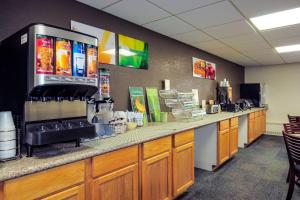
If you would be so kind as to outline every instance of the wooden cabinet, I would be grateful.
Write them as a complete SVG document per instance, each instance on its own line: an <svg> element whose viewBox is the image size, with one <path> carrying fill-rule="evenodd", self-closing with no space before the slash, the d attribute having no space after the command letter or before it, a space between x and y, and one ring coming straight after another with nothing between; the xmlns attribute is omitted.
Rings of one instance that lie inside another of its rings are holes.
<svg viewBox="0 0 300 200"><path fill-rule="evenodd" d="M13 200L20 199L24 200L39 199L45 198L51 194L54 194L54 196L48 198L53 199L56 195L57 197L56 199L70 199L79 199L84 198L84 192L82 187L74 187L71 189L66 189L75 186L84 182L84 172L85 168L84 161L81 161L54 168L41 172L11 180L4 182L4 200ZM67 198L61 198L65 196Z"/></svg>
<svg viewBox="0 0 300 200"><path fill-rule="evenodd" d="M254 118L252 119L248 119L248 144L254 141L255 139L255 134L256 136L255 131L255 122Z"/></svg>
<svg viewBox="0 0 300 200"><path fill-rule="evenodd" d="M174 137L173 160L173 197L176 197L181 194L185 191L192 185L194 184L194 130L190 130L180 133L176 134Z"/></svg>
<svg viewBox="0 0 300 200"><path fill-rule="evenodd" d="M258 111L248 114L248 144L252 143L255 140L266 132L266 111L264 110L260 110L262 111Z"/></svg>
<svg viewBox="0 0 300 200"><path fill-rule="evenodd" d="M95 200L132 200L138 200L138 163L131 165L112 172L106 175L100 177L93 180L92 185L92 199Z"/></svg>
<svg viewBox="0 0 300 200"><path fill-rule="evenodd" d="M254 125L254 135L255 139L260 136L259 135L260 129L259 131L260 127L260 117L258 112L255 112Z"/></svg>
<svg viewBox="0 0 300 200"><path fill-rule="evenodd" d="M229 150L230 154L229 152L230 157L231 157L238 152L238 118L236 117L237 118L232 118L230 121L230 145Z"/></svg>
<svg viewBox="0 0 300 200"><path fill-rule="evenodd" d="M219 124L218 141L218 154L217 158L218 162L218 165L220 165L226 161L238 152L238 117L235 117L228 120L221 121Z"/></svg>
<svg viewBox="0 0 300 200"><path fill-rule="evenodd" d="M262 132L265 133L266 133L266 112L267 111L263 110L262 119Z"/></svg>
<svg viewBox="0 0 300 200"><path fill-rule="evenodd" d="M87 199L92 200L136 200L140 199L145 200L170 200L176 197L188 189L194 182L194 129L172 135L141 144L110 152L81 161L65 165L41 172L0 183L0 199L13 200L17 199L28 200L36 199L47 200L83 200Z"/></svg>
<svg viewBox="0 0 300 200"><path fill-rule="evenodd" d="M168 200L172 199L172 164L171 149L172 139L173 138L169 137L162 138L142 144L142 155L143 153L142 170L142 200Z"/></svg>
<svg viewBox="0 0 300 200"><path fill-rule="evenodd" d="M220 165L226 161L230 158L229 145L230 147L230 140L229 129L225 129L218 132L218 165Z"/></svg>
<svg viewBox="0 0 300 200"><path fill-rule="evenodd" d="M120 200L118 199L127 200L138 200L138 180L139 182L138 173L138 145L130 147L97 156L92 159L92 174L93 178L91 186L92 193L91 196L92 200Z"/></svg>
<svg viewBox="0 0 300 200"><path fill-rule="evenodd" d="M85 198L85 189L83 183L82 185L76 186L58 193L47 197L45 198L40 199L42 200L84 200Z"/></svg>

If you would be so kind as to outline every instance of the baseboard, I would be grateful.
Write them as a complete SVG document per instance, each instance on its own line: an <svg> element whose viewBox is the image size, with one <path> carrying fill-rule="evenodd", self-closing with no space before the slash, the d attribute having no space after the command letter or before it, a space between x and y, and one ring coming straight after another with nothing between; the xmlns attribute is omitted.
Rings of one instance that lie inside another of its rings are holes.
<svg viewBox="0 0 300 200"><path fill-rule="evenodd" d="M282 132L276 131L268 131L264 134L267 135L280 136L282 136Z"/></svg>

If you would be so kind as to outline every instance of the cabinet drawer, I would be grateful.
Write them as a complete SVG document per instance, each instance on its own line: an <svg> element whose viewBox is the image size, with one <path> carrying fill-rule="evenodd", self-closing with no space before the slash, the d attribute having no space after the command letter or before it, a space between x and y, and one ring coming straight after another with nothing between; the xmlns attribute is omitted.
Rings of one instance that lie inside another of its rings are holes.
<svg viewBox="0 0 300 200"><path fill-rule="evenodd" d="M257 117L259 116L259 111L258 111L254 113L254 116Z"/></svg>
<svg viewBox="0 0 300 200"><path fill-rule="evenodd" d="M94 178L103 175L107 173L127 166L133 163L138 162L138 146L136 145L134 146L118 150L101 155L92 158L92 174Z"/></svg>
<svg viewBox="0 0 300 200"><path fill-rule="evenodd" d="M84 200L85 198L85 191L84 184L81 185L77 186L76 186L69 189L65 190L53 195L47 197L40 200Z"/></svg>
<svg viewBox="0 0 300 200"><path fill-rule="evenodd" d="M168 151L170 151L172 146L171 147L172 139L171 141L171 136L167 136L169 137L160 138L162 139L157 139L153 141L147 142L143 144L143 159L145 159L159 154Z"/></svg>
<svg viewBox="0 0 300 200"><path fill-rule="evenodd" d="M219 129L220 131L224 130L229 129L229 118L228 120L224 120L219 122Z"/></svg>
<svg viewBox="0 0 300 200"><path fill-rule="evenodd" d="M233 117L235 118L231 118L230 121L230 127L233 127L238 125L238 117Z"/></svg>
<svg viewBox="0 0 300 200"><path fill-rule="evenodd" d="M248 115L249 119L254 119L255 117L255 113L253 112L254 113L249 113Z"/></svg>
<svg viewBox="0 0 300 200"><path fill-rule="evenodd" d="M174 137L174 146L177 147L194 141L194 129L193 129L179 133L177 133Z"/></svg>
<svg viewBox="0 0 300 200"><path fill-rule="evenodd" d="M4 187L4 199L8 200L23 199L21 200L33 199L37 199L47 195L64 189L77 184L84 182L84 172L85 168L84 161L74 163L65 165L41 172L34 174L11 180L5 182Z"/></svg>

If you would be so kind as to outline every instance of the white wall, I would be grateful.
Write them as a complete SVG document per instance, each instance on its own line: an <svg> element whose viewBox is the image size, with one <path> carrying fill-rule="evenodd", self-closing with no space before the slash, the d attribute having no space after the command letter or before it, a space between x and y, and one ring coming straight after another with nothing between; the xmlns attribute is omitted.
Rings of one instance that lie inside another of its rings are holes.
<svg viewBox="0 0 300 200"><path fill-rule="evenodd" d="M300 115L300 63L296 64L292 64L276 65L269 66L247 67L245 69L245 82L248 83L258 83L258 82L266 84L266 102L269 107L267 114L267 132L282 132L282 123L287 122L287 114L296 115Z"/></svg>

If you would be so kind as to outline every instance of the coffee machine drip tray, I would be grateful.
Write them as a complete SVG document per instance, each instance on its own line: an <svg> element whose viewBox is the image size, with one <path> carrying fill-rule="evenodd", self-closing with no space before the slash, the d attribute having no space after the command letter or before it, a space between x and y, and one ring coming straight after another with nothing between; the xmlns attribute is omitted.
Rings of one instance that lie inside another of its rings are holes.
<svg viewBox="0 0 300 200"><path fill-rule="evenodd" d="M27 151L27 156L31 157L33 152L33 148L44 145L57 143L64 142L76 142L76 147L79 147L80 143L80 138L91 138L95 137L95 127L91 124L84 118L80 119L70 119L53 121L49 121L41 123L34 123L26 124L26 133L25 140Z"/></svg>

